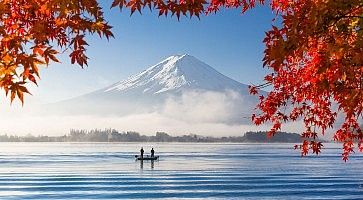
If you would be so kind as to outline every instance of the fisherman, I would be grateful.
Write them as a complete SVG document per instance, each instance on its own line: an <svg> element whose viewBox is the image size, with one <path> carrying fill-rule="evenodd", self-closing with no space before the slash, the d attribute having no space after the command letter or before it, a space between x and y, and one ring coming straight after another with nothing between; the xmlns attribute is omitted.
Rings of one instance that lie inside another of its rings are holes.
<svg viewBox="0 0 363 200"><path fill-rule="evenodd" d="M151 157L154 157L154 152L155 152L153 148L151 150Z"/></svg>
<svg viewBox="0 0 363 200"><path fill-rule="evenodd" d="M142 160L144 152L143 147L140 149L140 154Z"/></svg>

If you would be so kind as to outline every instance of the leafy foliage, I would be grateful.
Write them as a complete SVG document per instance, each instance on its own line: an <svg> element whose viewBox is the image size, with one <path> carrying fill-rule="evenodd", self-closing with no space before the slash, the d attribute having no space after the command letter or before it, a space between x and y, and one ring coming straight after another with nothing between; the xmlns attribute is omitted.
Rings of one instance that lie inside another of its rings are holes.
<svg viewBox="0 0 363 200"><path fill-rule="evenodd" d="M17 96L23 104L24 98L24 93L29 93L26 87L27 82L31 82L37 84L37 78L39 78L39 66L44 65L48 65L50 61L59 62L56 56L60 50L70 50L71 63L76 63L82 66L87 65L87 57L85 54L87 44L84 38L87 34L97 33L99 36L112 37L111 27L105 21L101 8L96 0L4 0L0 2L0 14L1 18L0 29L0 88L4 90L7 96L10 94L10 100L13 101Z"/></svg>
<svg viewBox="0 0 363 200"><path fill-rule="evenodd" d="M272 27L266 34L264 41L266 45L264 60L264 65L273 71L265 77L266 84L250 87L251 94L258 94L258 89L268 86L272 86L272 91L266 96L260 96L260 102L257 107L259 112L252 116L253 122L258 125L271 121L274 125L269 133L270 137L281 129L281 123L303 119L306 129L302 135L304 142L296 147L301 150L303 156L311 152L319 154L323 144L317 141L318 133L324 134L327 129L333 127L339 113L346 119L334 135L334 139L339 142L343 142L343 160L347 160L357 141L359 150L363 151L363 133L357 122L362 119L363 101L363 39L362 35L363 19L363 4L361 0L270 0L269 4L281 25ZM17 97L23 102L24 93L29 93L24 84L31 82L36 83L36 79L39 75L39 66L47 64L51 61L58 62L56 56L58 52L56 47L66 50L70 49L71 62L82 66L87 65L87 58L85 54L87 43L85 39L85 35L96 33L107 38L112 36L111 27L105 21L97 0L2 0L0 4L1 23L0 28L0 86L12 100ZM160 15L175 15L178 19L182 16L199 17L203 14L215 13L224 8L239 8L244 12L266 2L263 0L114 0L110 7L129 8L132 14L136 11L140 12L146 7L157 10ZM292 110L285 108L291 105Z"/></svg>
<svg viewBox="0 0 363 200"><path fill-rule="evenodd" d="M354 142L358 142L359 149L363 151L363 133L357 122L362 119L363 101L363 30L363 4L361 0L270 0L270 6L276 14L276 19L282 22L280 26L273 26L271 30L267 32L264 41L266 45L264 60L264 65L273 70L265 78L266 83L258 86L250 86L251 94L257 94L259 89L268 86L272 86L272 91L266 96L260 96L260 102L257 107L260 112L252 115L253 122L258 125L272 121L273 126L268 135L272 136L281 129L281 123L303 119L306 129L302 135L303 143L295 147L301 150L302 156L308 155L309 151L319 154L323 145L317 141L318 132L324 134L327 129L333 127L339 113L346 119L334 135L334 139L339 142L343 142L343 158L345 162L354 149ZM159 15L166 15L170 13L179 19L180 15L191 16L195 15L199 17L202 13L210 13L217 12L222 8L242 8L242 13L254 7L258 4L264 4L265 0L213 0L209 1L199 0L128 0L115 0L112 6L127 7L131 9L131 14L145 6L154 7L159 11ZM292 105L292 110L286 109Z"/></svg>
<svg viewBox="0 0 363 200"><path fill-rule="evenodd" d="M270 121L274 124L269 134L274 135L276 131L280 129L282 123L288 121L295 121L302 117L306 128L302 136L305 140L302 145L298 146L301 150L302 155L306 155L310 150L318 155L322 146L321 142L315 142L319 132L323 135L327 129L333 127L338 115L344 116L345 120L334 135L334 140L343 143L343 150L342 157L345 162L354 149L354 142L358 142L358 147L362 151L363 134L358 122L362 119L363 101L363 31L363 3L358 0L345 0L341 1L327 0L309 0L305 1L280 1L280 5L272 1L272 7L281 17L283 26L274 28L267 32L264 41L266 45L264 60L264 65L270 68L274 71L265 77L267 84L272 86L272 90L267 97L262 97L258 108L262 113L253 116L253 120L257 125ZM288 113L286 107L292 105L292 110ZM257 90L253 86L252 92Z"/></svg>

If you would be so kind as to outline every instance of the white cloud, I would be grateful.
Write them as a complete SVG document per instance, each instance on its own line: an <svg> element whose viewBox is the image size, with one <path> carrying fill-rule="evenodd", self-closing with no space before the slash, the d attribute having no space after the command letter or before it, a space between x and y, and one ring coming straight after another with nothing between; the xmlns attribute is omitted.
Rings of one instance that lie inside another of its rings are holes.
<svg viewBox="0 0 363 200"><path fill-rule="evenodd" d="M171 118L191 123L217 123L234 124L249 123L252 109L249 101L245 101L243 96L233 91L219 92L205 91L207 92L193 91L189 91L181 95L181 97L171 97L167 99L163 108L161 111L162 114Z"/></svg>
<svg viewBox="0 0 363 200"><path fill-rule="evenodd" d="M211 123L187 122L175 119L155 113L145 114L131 115L123 117L106 117L84 116L61 116L57 117L53 116L44 117L40 116L25 116L9 117L9 118L1 116L0 118L1 122L0 126L1 132L0 134L15 134L24 135L30 133L36 135L62 135L67 133L71 128L82 129L90 129L97 128L101 129L106 128L114 128L121 131L131 130L140 132L144 134L152 135L157 131L164 131L176 135L195 133L199 134L219 136L223 135L227 136L232 135L240 135L246 131L255 130L261 130L262 127L258 127L247 125L231 125L220 123Z"/></svg>
<svg viewBox="0 0 363 200"><path fill-rule="evenodd" d="M245 101L243 96L235 92L229 91L223 92L208 92L192 91L183 94L178 99L176 96L168 98L160 110L154 112L137 114L132 114L121 116L113 115L57 115L49 113L49 115L44 115L44 110L38 113L36 104L28 104L24 107L17 105L11 107L7 106L0 106L0 134L13 134L24 135L30 133L36 135L60 135L67 134L71 128L80 129L94 129L113 128L122 131L126 131L131 130L140 132L148 135L153 134L157 131L164 131L174 135L188 134L192 133L204 135L220 136L241 135L246 131L267 130L271 127L268 125L257 127L251 124L242 124L250 119L250 109L252 105L248 105L249 101ZM294 124L285 126L284 130L289 131L299 131L301 127Z"/></svg>

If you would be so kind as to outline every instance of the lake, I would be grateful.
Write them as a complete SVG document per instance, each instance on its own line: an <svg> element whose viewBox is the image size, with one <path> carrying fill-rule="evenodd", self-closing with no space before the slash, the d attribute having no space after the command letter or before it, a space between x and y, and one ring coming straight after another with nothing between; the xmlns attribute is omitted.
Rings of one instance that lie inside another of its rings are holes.
<svg viewBox="0 0 363 200"><path fill-rule="evenodd" d="M293 144L201 144L167 143L148 144L130 143L0 143L0 199L153 199L363 199L363 154L357 153L345 164L341 159L341 146L336 144L327 144L321 155L301 158L298 151L293 150ZM156 155L160 155L160 160L155 162L147 161L142 162L136 161L134 157L138 152L142 145L148 155L152 146L156 151Z"/></svg>

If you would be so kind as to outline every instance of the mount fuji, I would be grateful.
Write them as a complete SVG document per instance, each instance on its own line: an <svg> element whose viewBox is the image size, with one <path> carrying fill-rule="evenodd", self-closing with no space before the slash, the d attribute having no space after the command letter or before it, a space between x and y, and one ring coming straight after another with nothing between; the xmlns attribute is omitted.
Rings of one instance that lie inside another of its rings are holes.
<svg viewBox="0 0 363 200"><path fill-rule="evenodd" d="M182 55L173 55L150 67L138 74L104 88L85 95L50 105L49 109L56 109L64 114L79 115L126 116L127 115L145 113L160 113L164 115L172 117L179 116L178 119L185 120L191 120L196 116L207 122L226 123L247 123L251 120L246 120L258 102L258 98L249 94L247 85L238 82L220 73L207 64L188 54Z"/></svg>
<svg viewBox="0 0 363 200"><path fill-rule="evenodd" d="M118 92L125 93L137 91L139 93L156 95L166 93L174 93L186 89L191 89L221 91L228 89L239 90L247 90L246 86L225 76L203 62L192 56L187 54L181 55L171 56L157 64L147 69L136 76L132 76L126 80L117 83L104 89L103 92Z"/></svg>

